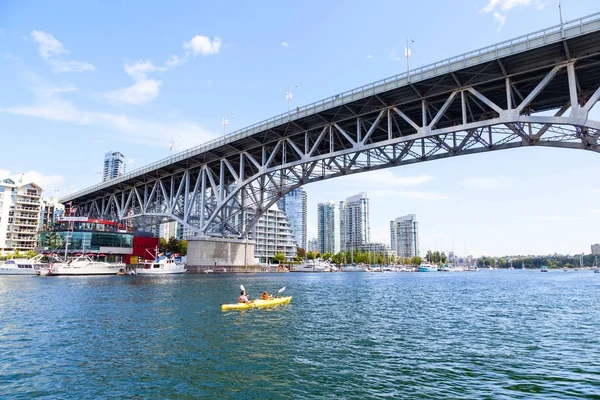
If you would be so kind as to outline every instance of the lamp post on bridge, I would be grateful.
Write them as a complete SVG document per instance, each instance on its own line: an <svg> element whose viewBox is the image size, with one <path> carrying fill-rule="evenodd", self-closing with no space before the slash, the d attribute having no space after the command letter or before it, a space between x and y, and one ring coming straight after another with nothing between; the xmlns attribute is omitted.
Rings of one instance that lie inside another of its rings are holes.
<svg viewBox="0 0 600 400"><path fill-rule="evenodd" d="M226 136L226 131L228 124L229 126L228 116L231 115L235 114L236 113L232 111L228 113L225 113L222 120L223 130L223 135Z"/></svg>
<svg viewBox="0 0 600 400"><path fill-rule="evenodd" d="M286 93L286 98L288 102L288 114L290 114L290 110L292 99L293 101L292 85L290 82L288 89L288 90ZM294 88L298 88L298 85L294 85L293 84Z"/></svg>
<svg viewBox="0 0 600 400"><path fill-rule="evenodd" d="M414 43L414 40L409 38L407 35L406 39L405 56L407 60L407 81L409 81L410 77L410 60L411 54L410 43Z"/></svg>

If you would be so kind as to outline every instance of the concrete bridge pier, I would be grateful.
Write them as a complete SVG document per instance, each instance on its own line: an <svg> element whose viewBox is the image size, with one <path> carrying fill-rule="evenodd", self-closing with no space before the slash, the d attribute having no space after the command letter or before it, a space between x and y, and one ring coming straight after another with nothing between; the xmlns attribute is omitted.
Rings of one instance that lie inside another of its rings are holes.
<svg viewBox="0 0 600 400"><path fill-rule="evenodd" d="M251 240L213 237L188 238L187 259L187 267L189 272L201 272L208 269L212 269L216 272L228 272L239 271L244 268L253 269L255 263L254 254L255 242Z"/></svg>

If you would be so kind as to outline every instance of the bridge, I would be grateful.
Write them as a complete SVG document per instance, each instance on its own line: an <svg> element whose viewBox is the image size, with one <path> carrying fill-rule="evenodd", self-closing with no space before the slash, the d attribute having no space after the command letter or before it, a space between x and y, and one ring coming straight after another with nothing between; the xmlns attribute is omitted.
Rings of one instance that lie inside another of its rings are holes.
<svg viewBox="0 0 600 400"><path fill-rule="evenodd" d="M261 214L291 190L309 183L357 173L463 155L529 146L546 146L599 152L600 121L589 118L590 111L600 97L600 13L599 13L429 65L343 93L253 125L60 199L63 204L72 200L77 216L127 221L132 226L145 226L176 220L200 237L247 238Z"/></svg>

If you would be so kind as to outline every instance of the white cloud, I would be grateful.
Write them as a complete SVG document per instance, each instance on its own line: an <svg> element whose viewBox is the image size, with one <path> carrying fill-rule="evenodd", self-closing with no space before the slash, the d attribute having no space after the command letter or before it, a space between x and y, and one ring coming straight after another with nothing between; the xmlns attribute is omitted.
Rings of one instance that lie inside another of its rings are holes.
<svg viewBox="0 0 600 400"><path fill-rule="evenodd" d="M389 170L381 169L383 170L378 170L350 175L339 179L350 183L354 186L359 186L367 188L372 187L381 187L383 183L388 188L400 186L417 186L431 181L435 179L435 177L428 175L404 176L398 176Z"/></svg>
<svg viewBox="0 0 600 400"><path fill-rule="evenodd" d="M145 79L145 78L136 81L132 86L127 87L108 92L107 97L113 100L130 104L139 105L143 105L148 103L155 99L159 94L159 90L162 83L161 81L153 79Z"/></svg>
<svg viewBox="0 0 600 400"><path fill-rule="evenodd" d="M547 4L541 0L488 0L488 4L479 12L486 13L492 13L493 18L498 24L498 31L500 31L506 22L507 12L517 7L526 7L531 5L535 5L537 10L542 11Z"/></svg>
<svg viewBox="0 0 600 400"><path fill-rule="evenodd" d="M287 48L289 47L289 44L288 43L284 41L285 42L281 42L281 46Z"/></svg>
<svg viewBox="0 0 600 400"><path fill-rule="evenodd" d="M478 189L490 189L505 188L513 183L514 179L510 177L497 176L495 177L470 177L462 179L460 184L467 187Z"/></svg>
<svg viewBox="0 0 600 400"><path fill-rule="evenodd" d="M374 57L370 54L369 54L365 57L368 59L372 59Z"/></svg>
<svg viewBox="0 0 600 400"><path fill-rule="evenodd" d="M401 61L401 57L399 56L395 50L392 50L390 54L390 59L393 61Z"/></svg>
<svg viewBox="0 0 600 400"><path fill-rule="evenodd" d="M187 58L181 58L176 55L171 55L166 64L167 67L173 67L178 66L186 62L187 62Z"/></svg>
<svg viewBox="0 0 600 400"><path fill-rule="evenodd" d="M158 67L154 65L149 61L139 61L133 64L125 64L124 68L126 73L134 79L135 83L131 86L111 91L106 96L110 99L120 102L137 105L141 105L146 104L158 97L160 88L162 81L154 79L147 78L147 73L158 71L165 71L167 67Z"/></svg>
<svg viewBox="0 0 600 400"><path fill-rule="evenodd" d="M504 25L506 20L506 16L504 16L497 12L494 12L493 15L494 20L499 23L497 30L498 32L501 31L501 30Z"/></svg>
<svg viewBox="0 0 600 400"><path fill-rule="evenodd" d="M5 108L0 108L0 112L32 117L60 122L94 126L110 131L122 133L125 139L136 142L161 147L168 148L170 137L180 137L177 141L177 150L182 150L207 141L217 136L211 132L204 129L196 124L185 121L166 122L154 120L147 120L132 118L126 115L84 110L80 109L70 102L60 98L60 94L67 91L72 87L55 88L49 87L36 81L32 88L38 99L36 103L32 105L17 106Z"/></svg>
<svg viewBox="0 0 600 400"><path fill-rule="evenodd" d="M600 209L593 209L592 212L595 213L600 213Z"/></svg>
<svg viewBox="0 0 600 400"><path fill-rule="evenodd" d="M47 189L61 183L65 181L65 177L58 175L44 175L37 171L28 171L23 173L17 174L12 174L7 170L0 170L0 180L4 179L9 178L16 182L22 182L23 184L34 183L39 186L43 189Z"/></svg>
<svg viewBox="0 0 600 400"><path fill-rule="evenodd" d="M65 72L82 72L95 71L96 69L92 64L85 62L65 60L61 56L69 53L60 42L49 33L41 31L32 31L31 36L39 45L38 49L41 57L49 63L54 73L59 74Z"/></svg>
<svg viewBox="0 0 600 400"><path fill-rule="evenodd" d="M219 37L216 37L211 41L209 37L204 36L200 35L196 35L188 42L184 43L184 49L188 49L191 50L194 56L200 54L204 56L208 55L217 54L220 52L221 45L222 41Z"/></svg>
<svg viewBox="0 0 600 400"><path fill-rule="evenodd" d="M533 0L489 0L488 4L481 11L486 13L491 12L498 8L503 11L508 11L516 7L521 6L527 6L531 4Z"/></svg>
<svg viewBox="0 0 600 400"><path fill-rule="evenodd" d="M373 199L378 198L386 199L398 197L413 199L426 200L446 200L449 198L446 194L434 192L422 191L407 191L395 189L373 189L368 191L368 197Z"/></svg>
<svg viewBox="0 0 600 400"><path fill-rule="evenodd" d="M582 220L583 218L584 217L574 216L551 216L543 215L535 216L531 215L533 216L517 216L517 218L522 219L531 220L542 221L546 220L550 221L561 220Z"/></svg>

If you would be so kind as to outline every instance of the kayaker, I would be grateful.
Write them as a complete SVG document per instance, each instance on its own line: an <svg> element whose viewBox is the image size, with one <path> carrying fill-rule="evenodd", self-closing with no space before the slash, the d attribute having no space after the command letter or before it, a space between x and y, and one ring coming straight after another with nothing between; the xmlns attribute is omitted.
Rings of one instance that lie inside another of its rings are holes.
<svg viewBox="0 0 600 400"><path fill-rule="evenodd" d="M244 289L243 291L242 289L241 294L238 299L238 302L241 303L248 303L250 302L246 293Z"/></svg>
<svg viewBox="0 0 600 400"><path fill-rule="evenodd" d="M263 292L261 297L263 301L264 300L268 300L269 298L269 294L267 292Z"/></svg>

